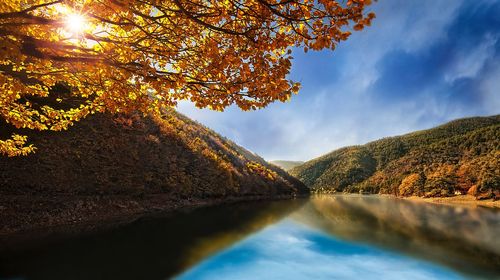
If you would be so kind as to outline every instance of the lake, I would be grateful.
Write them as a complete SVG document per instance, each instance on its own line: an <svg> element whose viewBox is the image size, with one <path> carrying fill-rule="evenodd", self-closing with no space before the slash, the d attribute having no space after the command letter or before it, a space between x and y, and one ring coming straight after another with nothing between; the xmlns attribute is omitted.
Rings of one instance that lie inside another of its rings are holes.
<svg viewBox="0 0 500 280"><path fill-rule="evenodd" d="M19 245L5 243L0 252L0 279L245 279L496 279L500 279L500 211L496 209L440 205L381 196L341 195L326 195L285 201L255 202L241 203L189 210L143 218L130 223L83 234L74 233L66 235L45 234L37 241L34 233L30 241Z"/></svg>

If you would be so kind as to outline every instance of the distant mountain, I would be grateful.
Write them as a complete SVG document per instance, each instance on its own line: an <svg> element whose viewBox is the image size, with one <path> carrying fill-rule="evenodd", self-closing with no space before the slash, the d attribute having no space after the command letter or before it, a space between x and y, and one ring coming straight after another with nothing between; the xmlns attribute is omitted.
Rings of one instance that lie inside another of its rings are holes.
<svg viewBox="0 0 500 280"><path fill-rule="evenodd" d="M269 162L280 167L285 170L289 170L304 163L304 161L294 161L278 160L274 160L276 161L271 161Z"/></svg>
<svg viewBox="0 0 500 280"><path fill-rule="evenodd" d="M86 221L99 221L112 217L176 208L187 205L207 204L241 199L272 198L309 193L308 187L284 171L209 129L172 110L159 117L132 115L113 116L105 114L92 115L64 132L47 132L22 131L37 148L36 153L23 157L8 158L0 156L0 233L33 227L47 226ZM0 130L0 139L6 138L13 130L3 123Z"/></svg>
<svg viewBox="0 0 500 280"><path fill-rule="evenodd" d="M403 196L447 196L460 193L471 193L481 198L494 197L500 198L500 115L459 119L437 127L400 136L381 139L364 145L341 148L323 156L309 161L288 171L293 175L300 179L314 191L367 192L372 193L393 194Z"/></svg>

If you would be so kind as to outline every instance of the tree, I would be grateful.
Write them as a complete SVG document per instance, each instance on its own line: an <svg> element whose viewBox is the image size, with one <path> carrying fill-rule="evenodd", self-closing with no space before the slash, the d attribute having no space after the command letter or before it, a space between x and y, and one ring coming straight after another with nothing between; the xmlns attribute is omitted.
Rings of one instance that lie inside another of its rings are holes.
<svg viewBox="0 0 500 280"><path fill-rule="evenodd" d="M423 174L416 173L412 173L404 178L401 182L398 189L399 191L399 195L401 196L422 195L423 191L423 187L425 182L425 178Z"/></svg>
<svg viewBox="0 0 500 280"><path fill-rule="evenodd" d="M334 49L337 43L347 39L351 33L349 29L359 30L370 24L375 14L364 12L371 0L350 0L346 3L329 0L228 0L222 1L188 0L4 0L0 5L0 118L17 128L37 130L62 130L90 114L98 112L124 112L139 111L144 113L159 112L163 107L174 106L178 100L190 100L200 107L222 110L233 103L245 110L255 110L277 100L286 101L299 90L300 84L286 79L291 65L291 49L297 47L315 50ZM11 156L33 152L33 146L26 146L26 137L14 133L11 140L0 141L0 152Z"/></svg>

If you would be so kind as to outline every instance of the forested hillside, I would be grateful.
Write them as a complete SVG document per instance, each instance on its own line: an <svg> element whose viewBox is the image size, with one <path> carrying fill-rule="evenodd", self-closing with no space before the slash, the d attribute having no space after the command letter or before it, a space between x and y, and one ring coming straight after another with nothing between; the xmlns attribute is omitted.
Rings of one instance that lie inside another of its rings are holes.
<svg viewBox="0 0 500 280"><path fill-rule="evenodd" d="M342 148L307 162L289 171L315 191L324 192L338 191L343 192L363 192L389 194L404 196L416 195L430 197L469 193L481 198L500 197L500 115L488 117L479 117L456 120L435 128L416 132L400 136L381 139L364 145Z"/></svg>
<svg viewBox="0 0 500 280"><path fill-rule="evenodd" d="M25 156L9 158L4 156L0 158L0 217L1 223L0 233L31 227L54 225L86 220L101 219L105 216L175 208L179 206L234 199L267 197L290 196L308 192L307 188L299 181L277 167L201 125L173 111L169 111L160 117L143 117L138 115L114 117L106 114L93 115L65 132L40 132L26 131L30 142L37 147L36 153ZM13 132L3 123L0 137Z"/></svg>

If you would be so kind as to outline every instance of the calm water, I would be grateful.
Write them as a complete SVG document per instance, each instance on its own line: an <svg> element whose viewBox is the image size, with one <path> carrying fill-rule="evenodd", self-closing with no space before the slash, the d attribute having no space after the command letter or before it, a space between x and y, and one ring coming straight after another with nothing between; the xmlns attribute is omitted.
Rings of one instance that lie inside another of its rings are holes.
<svg viewBox="0 0 500 280"><path fill-rule="evenodd" d="M306 199L287 201L245 203L207 208L165 216L145 218L132 223L85 235L71 234L45 233L40 240L18 243L3 240L0 255L0 279L258 279L500 279L500 210L437 205L375 196L319 196Z"/></svg>

